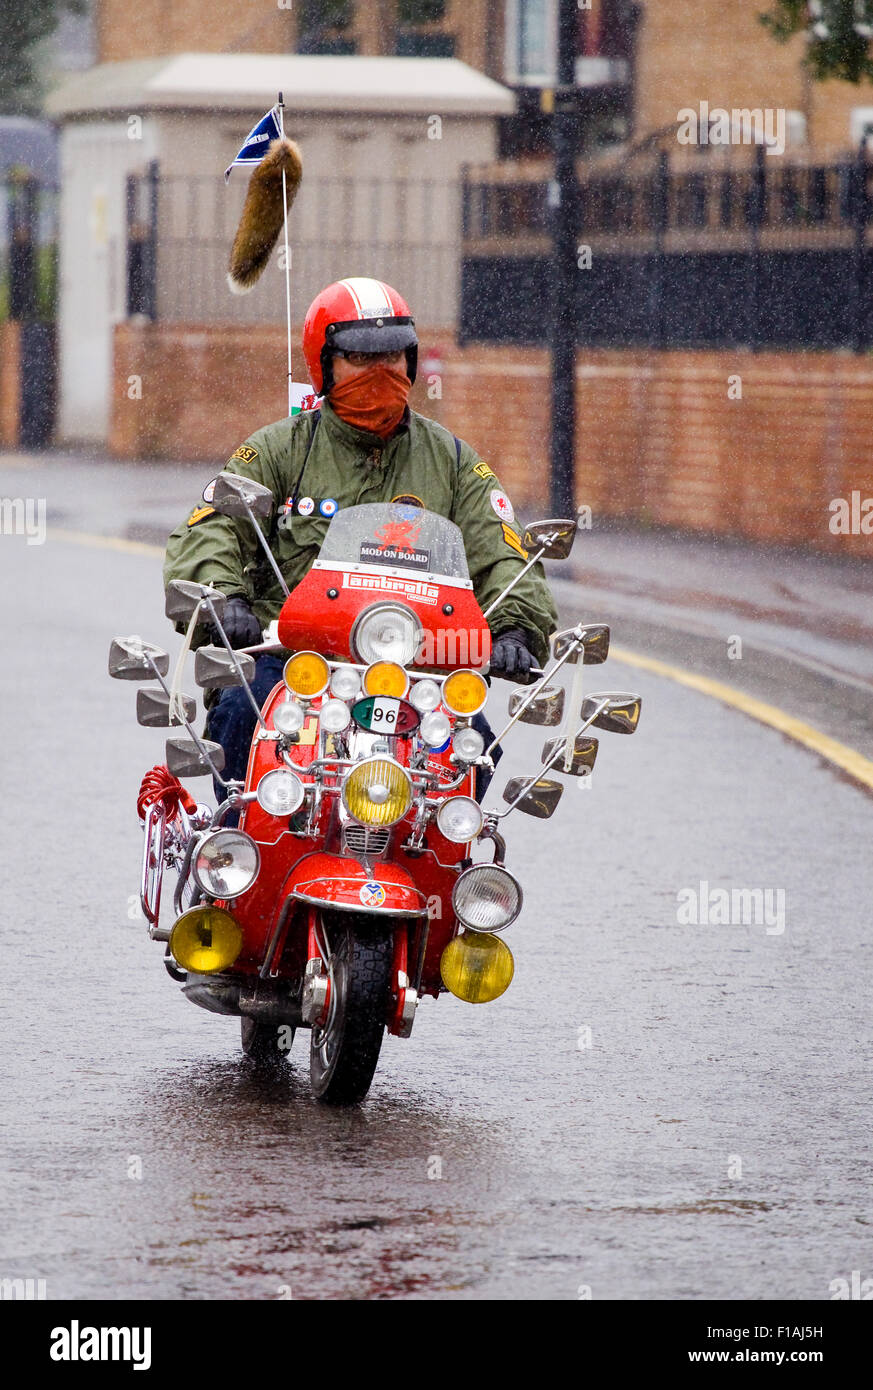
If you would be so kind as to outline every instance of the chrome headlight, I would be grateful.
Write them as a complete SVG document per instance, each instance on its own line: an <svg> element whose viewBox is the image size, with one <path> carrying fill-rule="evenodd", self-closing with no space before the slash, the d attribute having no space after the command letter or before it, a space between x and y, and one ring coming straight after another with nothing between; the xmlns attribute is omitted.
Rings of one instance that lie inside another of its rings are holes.
<svg viewBox="0 0 873 1390"><path fill-rule="evenodd" d="M439 807L436 818L438 828L445 838L455 843L467 843L476 837L482 828L484 817L479 804L472 798L461 796L446 798Z"/></svg>
<svg viewBox="0 0 873 1390"><path fill-rule="evenodd" d="M395 824L407 814L413 802L412 781L404 767L392 759L382 756L367 759L356 765L344 778L341 794L343 806L354 819L365 825L387 827Z"/></svg>
<svg viewBox="0 0 873 1390"><path fill-rule="evenodd" d="M296 734L302 729L306 718L306 713L302 705L292 699L287 699L276 704L273 710L273 723L276 730L284 736Z"/></svg>
<svg viewBox="0 0 873 1390"><path fill-rule="evenodd" d="M447 746L451 735L451 723L448 716L439 709L424 716L420 726L420 737L423 742L434 750L441 751Z"/></svg>
<svg viewBox="0 0 873 1390"><path fill-rule="evenodd" d="M260 867L260 857L257 844L247 833L236 829L219 829L206 835L200 842L194 854L192 869L196 883L206 894L217 898L232 899L247 891L255 881Z"/></svg>
<svg viewBox="0 0 873 1390"><path fill-rule="evenodd" d="M258 783L256 791L257 802L267 814L275 816L289 816L298 810L305 797L304 785L299 776L290 770L276 768L264 774Z"/></svg>
<svg viewBox="0 0 873 1390"><path fill-rule="evenodd" d="M409 701L422 716L438 708L443 700L439 684L434 680L427 678L415 681L408 696Z"/></svg>
<svg viewBox="0 0 873 1390"><path fill-rule="evenodd" d="M330 683L330 691L332 696L350 702L354 700L360 693L361 685L359 673L352 666L343 665L335 668L332 673Z"/></svg>
<svg viewBox="0 0 873 1390"><path fill-rule="evenodd" d="M453 909L464 926L480 931L501 931L518 917L522 904L522 891L517 879L503 867L494 865L473 866L461 874L455 884L452 896Z"/></svg>
<svg viewBox="0 0 873 1390"><path fill-rule="evenodd" d="M457 729L452 740L452 750L459 761L472 763L484 752L484 738L479 731L471 727L464 727Z"/></svg>
<svg viewBox="0 0 873 1390"><path fill-rule="evenodd" d="M418 648L421 631L418 619L413 611L398 603L385 603L368 606L358 617L351 630L351 645L358 661L368 664L378 661L392 661L404 666L412 662Z"/></svg>
<svg viewBox="0 0 873 1390"><path fill-rule="evenodd" d="M330 733L341 733L351 724L351 714L343 699L333 698L324 701L318 713L321 726L324 731Z"/></svg>

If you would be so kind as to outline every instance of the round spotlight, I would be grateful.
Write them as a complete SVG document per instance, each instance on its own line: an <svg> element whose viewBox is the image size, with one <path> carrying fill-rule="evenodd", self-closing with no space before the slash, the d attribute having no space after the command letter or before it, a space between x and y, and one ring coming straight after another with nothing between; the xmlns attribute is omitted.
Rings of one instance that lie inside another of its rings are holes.
<svg viewBox="0 0 873 1390"><path fill-rule="evenodd" d="M471 797L450 797L443 801L437 812L437 826L445 838L455 843L466 843L474 839L479 833L484 822L484 816L478 803Z"/></svg>
<svg viewBox="0 0 873 1390"><path fill-rule="evenodd" d="M206 835L199 843L193 857L192 870L195 880L202 891L215 898L232 899L247 891L255 881L260 867L260 857L257 845L249 835L239 829L218 829Z"/></svg>
<svg viewBox="0 0 873 1390"><path fill-rule="evenodd" d="M302 699L311 699L319 695L327 688L330 678L330 669L325 659L318 652L304 651L295 654L286 662L283 673L286 686L291 693Z"/></svg>
<svg viewBox="0 0 873 1390"><path fill-rule="evenodd" d="M504 868L496 865L477 865L463 872L455 882L452 898L454 911L463 925L477 931L502 931L518 917L522 904L522 890L516 878Z"/></svg>
<svg viewBox="0 0 873 1390"><path fill-rule="evenodd" d="M436 750L441 750L447 746L451 735L451 724L447 715L441 711L433 711L422 718L420 729L420 735L424 743Z"/></svg>
<svg viewBox="0 0 873 1390"><path fill-rule="evenodd" d="M197 905L178 918L171 931L169 945L171 954L182 969L197 974L208 974L223 970L232 965L239 955L243 944L242 931L230 913L214 906Z"/></svg>
<svg viewBox="0 0 873 1390"><path fill-rule="evenodd" d="M426 678L418 680L414 683L408 697L410 702L421 716L439 708L442 700L440 688L437 682L431 679Z"/></svg>
<svg viewBox="0 0 873 1390"><path fill-rule="evenodd" d="M299 732L305 723L306 713L304 709L296 700L287 699L276 704L273 710L273 723L276 730L284 736L290 736Z"/></svg>
<svg viewBox="0 0 873 1390"><path fill-rule="evenodd" d="M298 810L306 796L303 781L292 771L280 768L276 768L263 775L258 783L256 794L258 803L267 814L278 817L289 816Z"/></svg>

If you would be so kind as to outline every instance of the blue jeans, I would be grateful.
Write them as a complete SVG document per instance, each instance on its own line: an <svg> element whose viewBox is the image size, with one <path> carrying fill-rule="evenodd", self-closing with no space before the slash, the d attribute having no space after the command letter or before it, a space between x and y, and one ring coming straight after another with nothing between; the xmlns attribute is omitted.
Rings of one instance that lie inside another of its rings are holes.
<svg viewBox="0 0 873 1390"><path fill-rule="evenodd" d="M219 699L209 712L206 735L220 744L225 752L224 777L228 780L244 781L248 762L249 752L257 721L250 703L242 687L230 687L221 691ZM282 680L284 661L276 656L268 654L256 658L255 676L250 688L258 704L262 706L273 687ZM473 717L472 724L483 736L486 748L493 737L493 731L482 712ZM480 768L477 777L477 800L482 801L493 774ZM224 800L225 792L220 783L214 782L215 794L219 803ZM493 751L492 758L496 765L504 751L498 745ZM230 815L226 821L227 825L236 824L236 815Z"/></svg>

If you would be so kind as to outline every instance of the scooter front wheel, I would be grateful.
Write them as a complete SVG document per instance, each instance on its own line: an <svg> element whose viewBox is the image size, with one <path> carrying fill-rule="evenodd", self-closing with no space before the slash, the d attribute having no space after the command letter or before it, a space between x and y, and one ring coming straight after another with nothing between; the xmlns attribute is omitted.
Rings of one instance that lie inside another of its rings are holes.
<svg viewBox="0 0 873 1390"><path fill-rule="evenodd" d="M324 1101L339 1104L353 1104L362 1100L369 1090L377 1064L383 1038L390 990L393 944L391 937L369 925L340 921L328 932L330 993L327 1016L323 1025L312 1029L310 1056L310 1080L313 1094Z"/></svg>

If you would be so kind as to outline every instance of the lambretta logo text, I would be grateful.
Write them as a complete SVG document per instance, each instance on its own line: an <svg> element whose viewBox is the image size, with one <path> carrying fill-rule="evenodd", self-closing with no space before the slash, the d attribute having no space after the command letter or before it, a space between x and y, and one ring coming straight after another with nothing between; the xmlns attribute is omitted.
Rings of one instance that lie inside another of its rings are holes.
<svg viewBox="0 0 873 1390"><path fill-rule="evenodd" d="M403 595L418 602L433 605L437 603L439 595L439 587L422 581L410 580L388 576L344 572L343 577L343 587L360 590L364 589Z"/></svg>
<svg viewBox="0 0 873 1390"><path fill-rule="evenodd" d="M55 1327L51 1333L50 1357L56 1361L132 1361L134 1370L148 1370L151 1365L151 1327L80 1327L78 1320L72 1320L69 1327Z"/></svg>

